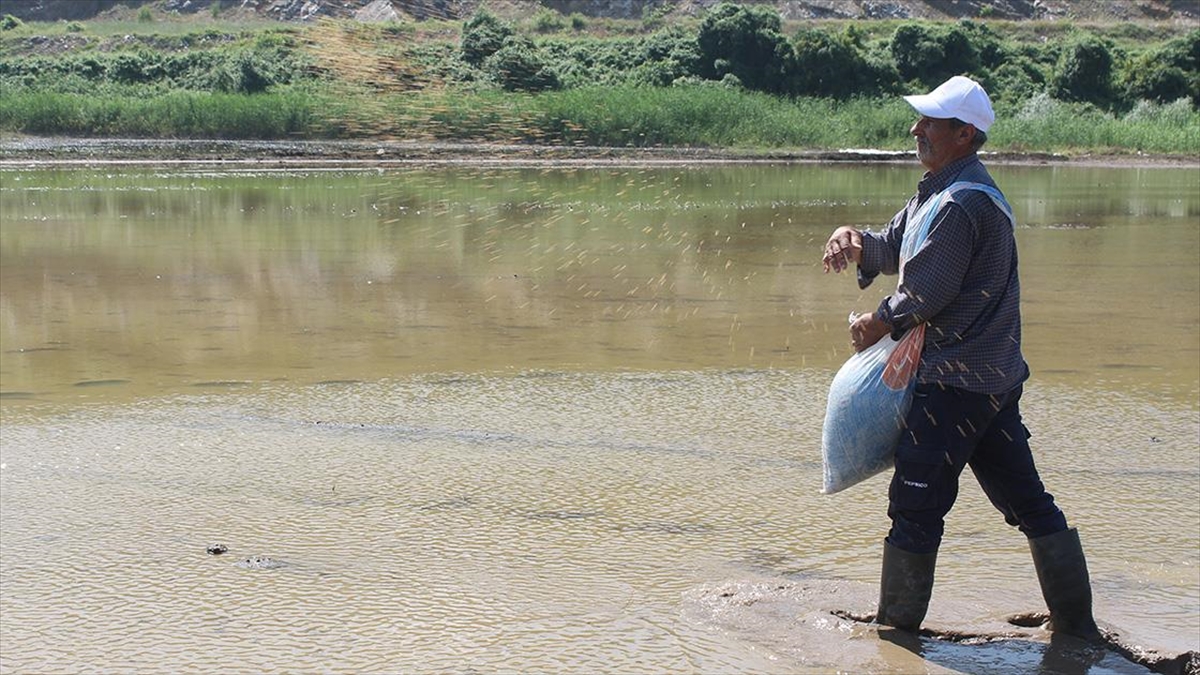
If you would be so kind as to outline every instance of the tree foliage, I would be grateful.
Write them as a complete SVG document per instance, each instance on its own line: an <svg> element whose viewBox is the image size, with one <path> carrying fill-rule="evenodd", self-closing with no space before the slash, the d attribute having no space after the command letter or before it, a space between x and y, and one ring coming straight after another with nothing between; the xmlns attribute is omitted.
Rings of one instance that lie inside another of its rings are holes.
<svg viewBox="0 0 1200 675"><path fill-rule="evenodd" d="M116 52L83 52L63 58L41 57L14 59L0 59L0 83L7 82L24 86L37 86L56 91L89 91L97 85L150 86L165 90L174 89L251 94L266 92L273 85L290 83L307 76L309 61L287 47L267 43L225 49L164 53L145 48Z"/></svg>
<svg viewBox="0 0 1200 675"><path fill-rule="evenodd" d="M966 20L955 23L905 21L886 34L853 25L844 28L810 24L785 37L783 20L772 6L721 3L710 8L698 25L676 22L646 34L568 35L564 17L546 6L517 27L481 9L462 24L461 34L449 40L392 42L383 58L397 58L394 75L420 73L422 86L463 86L470 89L533 92L594 86L664 87L698 85L763 92L789 98L821 97L842 101L889 94L926 92L954 74L966 74L982 82L996 104L1018 110L1025 102L1042 95L1112 113L1127 113L1144 101L1163 106L1184 99L1193 107L1200 106L1200 29L1165 43L1148 33L1054 29L1068 38L1039 41L1006 29L1002 38L996 24ZM127 88L153 94L179 89L223 93L260 94L284 85L338 77L337 68L325 68L299 40L273 32L258 34L206 34L180 37L177 46L167 46L161 38L92 47L98 39L87 36L88 48L60 53L32 53L18 48L0 54L0 91L14 87L68 93ZM661 24L661 7L649 13L642 27ZM1120 39L1120 49L1100 34ZM382 78L394 72L381 68Z"/></svg>
<svg viewBox="0 0 1200 675"><path fill-rule="evenodd" d="M1133 60L1124 77L1124 92L1127 99L1167 103L1180 99L1190 99L1193 106L1200 106L1200 29L1185 37L1173 40L1160 48L1140 55Z"/></svg>
<svg viewBox="0 0 1200 675"><path fill-rule="evenodd" d="M961 25L946 26L910 22L902 24L897 28L890 43L890 51L900 77L906 81L915 81L931 88L936 86L950 77L978 70L981 64L980 54L971 33Z"/></svg>
<svg viewBox="0 0 1200 675"><path fill-rule="evenodd" d="M1081 33L1071 40L1062 53L1056 66L1052 83L1054 96L1066 101L1088 102L1102 106L1110 104L1113 98L1113 87L1114 63L1111 44L1089 33Z"/></svg>
<svg viewBox="0 0 1200 675"><path fill-rule="evenodd" d="M745 6L729 3L722 3L715 6L705 17L700 25L697 41L700 54L699 76L718 80L730 74L738 78L747 88L771 92L788 92L789 78L794 72L795 56L790 44L781 32L782 22L775 8L759 5Z"/></svg>
<svg viewBox="0 0 1200 675"><path fill-rule="evenodd" d="M641 45L641 63L635 68L631 80L637 83L659 86L668 86L681 79L693 76L698 72L702 58L696 37L677 27L668 27L657 31L646 38Z"/></svg>
<svg viewBox="0 0 1200 675"><path fill-rule="evenodd" d="M845 32L837 34L817 29L803 29L795 35L792 42L795 55L796 71L792 77L793 93L798 95L846 99L856 96L878 94L891 89L896 79L895 69L871 59L852 34Z"/></svg>
<svg viewBox="0 0 1200 675"><path fill-rule="evenodd" d="M481 66L486 59L500 50L504 45L506 39L515 35L515 28L484 9L480 9L463 24L461 40L462 57L468 63L476 67Z"/></svg>
<svg viewBox="0 0 1200 675"><path fill-rule="evenodd" d="M513 35L507 38L499 49L488 57L484 63L484 68L506 91L521 91L534 92L555 89L560 86L559 78L533 42L526 37Z"/></svg>

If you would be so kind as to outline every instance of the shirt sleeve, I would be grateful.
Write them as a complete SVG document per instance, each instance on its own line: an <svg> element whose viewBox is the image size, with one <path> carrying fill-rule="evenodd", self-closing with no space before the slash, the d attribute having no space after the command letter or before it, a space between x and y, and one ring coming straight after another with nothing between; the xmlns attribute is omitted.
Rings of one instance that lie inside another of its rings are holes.
<svg viewBox="0 0 1200 675"><path fill-rule="evenodd" d="M870 285L878 274L897 274L899 267L899 258L902 238L906 223L908 206L895 215L881 233L862 232L862 249L857 274L859 289L865 289Z"/></svg>
<svg viewBox="0 0 1200 675"><path fill-rule="evenodd" d="M896 340L908 329L935 316L958 295L971 260L977 236L974 224L963 208L955 202L949 202L938 213L924 245L905 262L902 277L895 292L883 300L875 316L892 326L892 335ZM864 238L864 255L866 247Z"/></svg>

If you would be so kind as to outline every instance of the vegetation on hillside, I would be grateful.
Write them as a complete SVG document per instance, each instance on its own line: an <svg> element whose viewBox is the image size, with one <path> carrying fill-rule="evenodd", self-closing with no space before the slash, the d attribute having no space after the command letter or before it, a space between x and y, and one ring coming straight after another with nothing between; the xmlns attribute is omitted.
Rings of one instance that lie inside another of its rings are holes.
<svg viewBox="0 0 1200 675"><path fill-rule="evenodd" d="M357 138L390 137L625 146L667 145L764 148L907 147L911 112L897 94L926 91L953 74L969 74L989 89L1000 118L991 135L992 148L1200 153L1200 33L1122 25L1081 27L972 21L935 22L815 23L786 26L771 6L721 3L697 21L665 25L651 12L640 22L596 22L543 9L519 26L482 11L462 22L368 24L327 22L305 27L212 22L184 27L141 15L136 23L25 24L8 16L0 24L0 130L19 133L151 137L289 138Z"/></svg>

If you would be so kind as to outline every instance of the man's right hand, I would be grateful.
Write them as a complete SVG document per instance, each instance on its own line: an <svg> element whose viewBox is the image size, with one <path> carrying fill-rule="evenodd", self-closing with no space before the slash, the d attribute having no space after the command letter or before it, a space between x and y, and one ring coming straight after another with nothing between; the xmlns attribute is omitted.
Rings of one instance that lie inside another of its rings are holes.
<svg viewBox="0 0 1200 675"><path fill-rule="evenodd" d="M835 230L824 247L824 253L822 261L824 270L827 274L832 268L837 274L849 267L851 263L857 264L861 263L862 241L862 235L858 230L850 226L842 226Z"/></svg>

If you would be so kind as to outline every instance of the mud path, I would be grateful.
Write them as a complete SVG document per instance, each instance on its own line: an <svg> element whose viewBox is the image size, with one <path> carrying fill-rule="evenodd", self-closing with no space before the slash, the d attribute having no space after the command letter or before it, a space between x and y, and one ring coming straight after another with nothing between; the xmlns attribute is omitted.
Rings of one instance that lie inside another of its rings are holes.
<svg viewBox="0 0 1200 675"><path fill-rule="evenodd" d="M690 148L627 148L481 144L386 140L356 141L276 141L44 138L32 137L0 138L0 167L129 164L166 165L187 164L279 167L425 165L451 164L529 166L638 166L731 163L833 163L915 163L912 152L862 149L832 150L749 150ZM984 153L985 160L992 163L1017 164L1068 163L1078 165L1121 166L1200 166L1200 159L1188 156L1159 155L1097 156L1073 156L1045 153L999 153Z"/></svg>
<svg viewBox="0 0 1200 675"><path fill-rule="evenodd" d="M686 620L710 625L815 672L835 667L841 672L949 673L953 672L988 673L1036 672L1047 674L1090 673L1188 675L1200 674L1200 653L1165 654L1139 644L1135 636L1100 622L1107 644L1096 646L1068 636L1053 635L1040 627L1046 615L1034 613L1013 617L979 616L979 607L950 598L939 598L918 635L871 623L872 615L858 610L874 607L877 589L868 583L815 579L758 578L733 580L694 588L684 599Z"/></svg>

